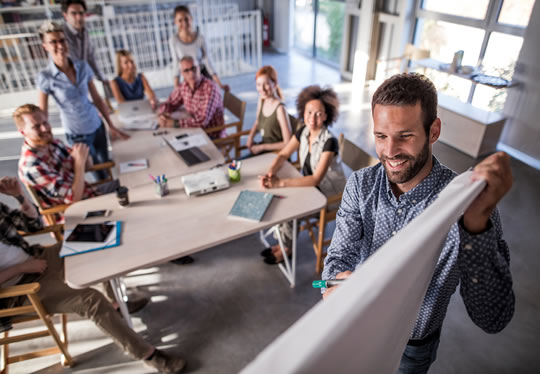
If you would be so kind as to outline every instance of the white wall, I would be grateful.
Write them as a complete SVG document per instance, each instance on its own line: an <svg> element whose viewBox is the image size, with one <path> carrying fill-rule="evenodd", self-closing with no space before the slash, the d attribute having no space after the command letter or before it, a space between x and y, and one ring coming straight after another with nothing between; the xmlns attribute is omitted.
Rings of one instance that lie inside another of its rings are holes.
<svg viewBox="0 0 540 374"><path fill-rule="evenodd" d="M528 163L540 169L540 51L540 1L536 1L525 35L524 40L513 79L520 82L520 86L510 90L505 106L504 111L508 119L500 141L505 147L501 148L512 153L514 149L526 156L521 159L528 158ZM519 158L520 154L512 154Z"/></svg>
<svg viewBox="0 0 540 374"><path fill-rule="evenodd" d="M280 52L285 53L289 52L291 45L293 29L292 25L294 5L293 0L274 0L273 17L274 22L273 29L273 37L272 46Z"/></svg>

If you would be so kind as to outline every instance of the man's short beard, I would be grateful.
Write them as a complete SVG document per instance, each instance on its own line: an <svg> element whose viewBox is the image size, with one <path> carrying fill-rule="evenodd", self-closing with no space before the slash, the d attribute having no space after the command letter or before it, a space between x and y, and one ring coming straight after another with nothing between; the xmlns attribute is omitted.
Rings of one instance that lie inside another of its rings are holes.
<svg viewBox="0 0 540 374"><path fill-rule="evenodd" d="M420 171L424 167L428 160L429 152L429 143L426 137L426 141L419 154L415 157L410 155L400 154L394 157L390 158L390 160L405 160L410 161L411 165L406 169L402 171L396 172L389 171L387 168L386 162L389 158L382 156L380 160L382 164L385 169L387 176L390 182L396 184L402 184L407 182L414 178Z"/></svg>
<svg viewBox="0 0 540 374"><path fill-rule="evenodd" d="M52 132L49 137L39 137L32 139L32 141L35 145L40 146L46 146L52 143L53 139Z"/></svg>

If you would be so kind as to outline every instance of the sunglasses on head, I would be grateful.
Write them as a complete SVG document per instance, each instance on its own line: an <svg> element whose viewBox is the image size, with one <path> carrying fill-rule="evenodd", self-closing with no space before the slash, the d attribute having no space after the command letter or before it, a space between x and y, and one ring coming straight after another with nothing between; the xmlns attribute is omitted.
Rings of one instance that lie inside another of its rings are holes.
<svg viewBox="0 0 540 374"><path fill-rule="evenodd" d="M194 64L193 66L189 68L183 69L183 73L193 72L193 74L196 70L197 68Z"/></svg>

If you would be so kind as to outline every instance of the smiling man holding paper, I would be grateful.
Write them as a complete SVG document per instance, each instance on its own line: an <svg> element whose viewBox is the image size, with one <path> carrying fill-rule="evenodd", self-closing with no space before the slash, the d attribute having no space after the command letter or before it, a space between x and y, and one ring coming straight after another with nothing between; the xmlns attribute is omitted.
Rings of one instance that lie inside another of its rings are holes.
<svg viewBox="0 0 540 374"><path fill-rule="evenodd" d="M415 73L396 75L384 82L373 95L372 106L376 150L381 162L375 166L357 171L349 178L337 216L336 229L325 261L323 279L345 279L391 238L430 205L456 174L441 164L432 154L432 146L440 136L441 122L437 115L437 93L433 84L424 76ZM426 373L436 356L442 325L451 296L461 281L460 293L469 314L474 323L489 333L500 332L513 317L515 299L512 288L512 280L509 268L509 249L502 237L502 227L496 205L511 187L512 179L508 154L496 153L475 166L473 178L486 180L486 187L472 203L458 222L452 226L443 247L400 364L398 373ZM327 298L337 287L327 289L322 297Z"/></svg>

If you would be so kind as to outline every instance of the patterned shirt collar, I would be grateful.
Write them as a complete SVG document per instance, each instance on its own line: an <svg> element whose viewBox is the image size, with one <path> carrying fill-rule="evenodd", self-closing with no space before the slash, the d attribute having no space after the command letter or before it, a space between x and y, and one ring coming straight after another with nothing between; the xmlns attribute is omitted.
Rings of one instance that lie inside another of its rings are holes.
<svg viewBox="0 0 540 374"><path fill-rule="evenodd" d="M400 195L399 200L395 197L393 192L384 167L381 167L384 177L387 194L391 202L397 204L401 201L408 201L414 204L426 198L432 191L423 187L428 186L437 185L437 181L443 176L443 169L440 163L435 156L432 156L433 164L430 173L418 184L410 190Z"/></svg>
<svg viewBox="0 0 540 374"><path fill-rule="evenodd" d="M192 93L193 93L199 89L204 80L208 80L209 79L201 75L200 77L195 83L194 89L191 89L191 88L185 79L182 83L184 86L185 84L186 89L187 89Z"/></svg>
<svg viewBox="0 0 540 374"><path fill-rule="evenodd" d="M67 22L66 23L66 30L71 33L71 34L80 38L83 38L85 29L84 27L80 30L75 29L72 25Z"/></svg>
<svg viewBox="0 0 540 374"><path fill-rule="evenodd" d="M46 146L38 147L32 147L25 139L22 146L22 151L23 155L26 151L29 151L33 153L36 157L41 159L50 155L51 152L56 148L57 148L57 144L59 143L59 139L53 138L52 142Z"/></svg>
<svg viewBox="0 0 540 374"><path fill-rule="evenodd" d="M56 78L60 73L64 74L55 64L52 58L50 56L49 58L48 69L49 69L53 76L54 77ZM77 68L76 63L75 65L69 57L68 58L68 59L71 63L75 70L77 76Z"/></svg>

